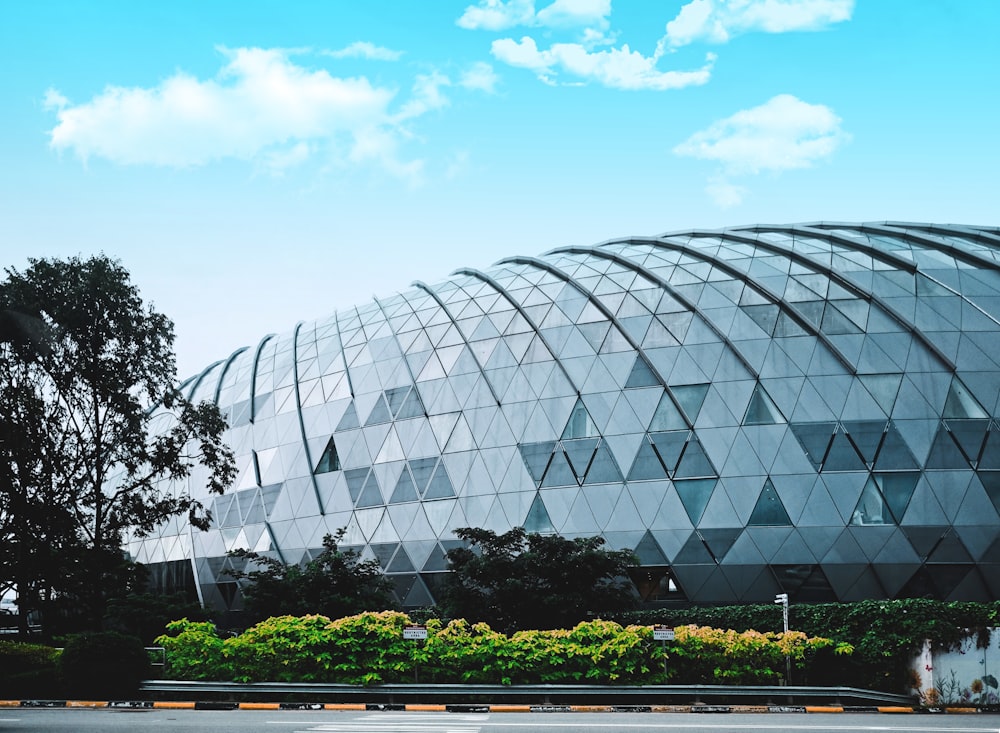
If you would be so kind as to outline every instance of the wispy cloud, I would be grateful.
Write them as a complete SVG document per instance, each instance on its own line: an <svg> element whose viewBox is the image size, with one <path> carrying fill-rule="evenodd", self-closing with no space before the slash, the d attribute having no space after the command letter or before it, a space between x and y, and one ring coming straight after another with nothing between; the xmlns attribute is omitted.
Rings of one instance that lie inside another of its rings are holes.
<svg viewBox="0 0 1000 733"><path fill-rule="evenodd" d="M328 51L324 51L323 55L329 56L335 58L361 58L369 60L394 61L399 60L402 56L404 52L392 50L384 47L377 46L369 42L361 41L357 41L342 49Z"/></svg>
<svg viewBox="0 0 1000 733"><path fill-rule="evenodd" d="M480 0L477 4L468 6L456 23L465 29L497 31L520 26L528 27L573 28L585 27L606 28L611 10L611 0L557 0L537 11L533 0Z"/></svg>
<svg viewBox="0 0 1000 733"><path fill-rule="evenodd" d="M533 0L479 0L478 4L468 6L457 22L463 28L500 31L515 27L545 27L549 33L569 28L580 30L573 42L555 43L542 50L534 38L524 35L520 41L506 37L492 42L493 57L504 63L533 70L542 82L552 85L559 83L558 70L578 77L568 83L595 81L611 88L626 89L667 90L707 83L716 55L708 54L702 68L687 71L661 70L657 67L668 52L696 41L723 43L733 36L754 31L773 33L822 29L851 17L855 0L692 0L682 7L676 17L666 24L666 34L658 41L654 52L648 56L633 50L626 43L614 48L617 34L610 30L611 0L556 0L537 12Z"/></svg>
<svg viewBox="0 0 1000 733"><path fill-rule="evenodd" d="M696 41L724 43L734 36L755 31L771 33L819 30L850 19L853 11L854 0L693 0L683 6L676 17L667 24L664 42L673 49Z"/></svg>
<svg viewBox="0 0 1000 733"><path fill-rule="evenodd" d="M722 173L713 178L707 189L714 199L724 205L733 205L741 200L743 189L728 182L731 177L754 175L764 171L777 172L810 167L817 162L828 158L842 145L850 140L850 135L841 128L841 120L830 108L823 105L806 103L791 95L783 94L774 97L762 105L738 112L696 133L674 148L674 154L715 161L722 165Z"/></svg>
<svg viewBox="0 0 1000 733"><path fill-rule="evenodd" d="M491 52L498 60L513 66L531 69L541 80L553 84L560 70L585 81L596 81L608 87L627 90L666 90L704 84L709 80L715 59L714 54L708 54L704 65L698 69L687 71L661 71L656 68L659 57L648 57L630 49L628 45L599 51L590 51L581 44L569 43L556 43L546 50L539 50L533 38L525 36L519 42L512 39L500 39L493 42Z"/></svg>
<svg viewBox="0 0 1000 733"><path fill-rule="evenodd" d="M476 62L464 71L459 78L459 85L467 89L481 91L491 94L495 92L500 79L490 64L485 62Z"/></svg>
<svg viewBox="0 0 1000 733"><path fill-rule="evenodd" d="M49 108L55 111L57 123L50 133L50 145L58 151L70 151L82 159L103 158L122 165L153 165L182 168L199 166L227 158L253 161L267 169L284 170L322 153L338 164L372 162L395 174L412 175L420 163L401 159L401 143L409 137L405 122L448 103L442 91L450 82L442 75L434 73L416 77L411 95L396 105L397 91L374 84L364 77L340 78L323 69L311 69L293 62L288 52L274 49L246 48L222 51L228 60L214 79L200 79L178 72L152 88L110 86L87 102L75 105L54 89L45 95Z"/></svg>

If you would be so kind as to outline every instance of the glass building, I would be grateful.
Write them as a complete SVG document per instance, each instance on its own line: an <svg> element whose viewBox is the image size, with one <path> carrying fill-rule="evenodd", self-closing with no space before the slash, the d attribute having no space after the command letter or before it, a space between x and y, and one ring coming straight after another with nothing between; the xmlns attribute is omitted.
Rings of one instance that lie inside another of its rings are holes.
<svg viewBox="0 0 1000 733"><path fill-rule="evenodd" d="M240 475L227 495L210 498L214 527L202 533L178 519L127 546L133 558L150 566L160 587L186 587L216 606L237 610L242 602L226 551L246 547L293 563L318 553L324 535L346 527L345 544L379 560L404 607L432 604L458 527L475 526L502 532L515 526L568 537L602 535L611 548L631 548L641 561L632 578L644 600L719 603L770 601L780 591L796 602L921 596L960 600L1000 599L1000 228L884 222L863 224L819 223L687 231L556 249L538 257L510 256L486 270L458 269L447 280L369 302L264 339L207 368L183 387L194 400L214 400L228 417ZM189 478L193 493L206 498L203 472Z"/></svg>

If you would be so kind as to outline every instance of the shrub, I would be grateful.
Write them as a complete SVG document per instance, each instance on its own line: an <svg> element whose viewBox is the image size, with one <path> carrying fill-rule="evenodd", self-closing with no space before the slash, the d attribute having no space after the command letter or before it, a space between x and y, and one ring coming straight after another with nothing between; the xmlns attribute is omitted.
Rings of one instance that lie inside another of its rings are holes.
<svg viewBox="0 0 1000 733"><path fill-rule="evenodd" d="M165 648L165 661L164 674L167 678L197 681L228 679L232 676L223 652L223 641L218 635L215 627L211 622L191 621L185 618L166 624L167 633L156 638L154 643Z"/></svg>
<svg viewBox="0 0 1000 733"><path fill-rule="evenodd" d="M104 698L127 697L137 692L141 681L147 674L149 662L141 640L136 637L123 635L116 632L97 632L73 635L69 638L60 657L60 670L68 695L83 698Z"/></svg>
<svg viewBox="0 0 1000 733"><path fill-rule="evenodd" d="M3 696L14 699L32 697L60 697L62 693L59 686L58 669L59 650L46 645L7 641L0 641L0 688L3 692Z"/></svg>

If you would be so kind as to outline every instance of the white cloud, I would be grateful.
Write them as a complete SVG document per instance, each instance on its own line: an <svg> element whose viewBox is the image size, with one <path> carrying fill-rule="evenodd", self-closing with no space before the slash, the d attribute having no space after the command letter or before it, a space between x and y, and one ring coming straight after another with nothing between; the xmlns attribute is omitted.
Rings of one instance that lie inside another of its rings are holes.
<svg viewBox="0 0 1000 733"><path fill-rule="evenodd" d="M203 80L179 72L151 88L109 87L86 103L74 105L53 89L45 96L50 109L56 112L57 123L49 135L53 149L71 151L84 160L98 156L116 163L192 167L227 158L256 161L271 169L284 169L318 153L340 151L341 162L375 161L396 174L409 175L419 170L419 164L398 160L400 144L409 134L401 123L448 103L440 90L449 83L445 77L433 74L417 78L411 98L394 111L389 108L397 92L374 85L364 77L341 78L291 62L288 52L272 49L248 48L224 51L228 60L215 78Z"/></svg>
<svg viewBox="0 0 1000 733"><path fill-rule="evenodd" d="M573 28L586 27L603 30L607 28L611 7L611 0L556 0L536 12L534 0L479 0L478 4L468 6L461 17L456 21L459 26L467 29L497 31L519 26L558 28Z"/></svg>
<svg viewBox="0 0 1000 733"><path fill-rule="evenodd" d="M664 40L671 47L676 48L697 41L724 43L734 36L755 31L774 33L819 30L832 24L849 20L853 12L854 0L691 0L666 27L667 34Z"/></svg>
<svg viewBox="0 0 1000 733"><path fill-rule="evenodd" d="M394 119L401 121L422 115L429 111L447 106L449 101L441 89L451 85L450 79L436 71L429 74L417 76L412 91L412 97L402 108L400 112Z"/></svg>
<svg viewBox="0 0 1000 733"><path fill-rule="evenodd" d="M538 11L535 17L535 23L540 26L554 28L566 28L591 27L606 28L611 11L611 0L556 0L552 4Z"/></svg>
<svg viewBox="0 0 1000 733"><path fill-rule="evenodd" d="M705 190L716 204L721 208L730 208L742 203L746 190L745 188L734 184L722 177L711 178Z"/></svg>
<svg viewBox="0 0 1000 733"><path fill-rule="evenodd" d="M520 25L531 25L535 16L534 4L533 0L480 0L479 4L468 6L461 17L456 22L460 27L472 30L484 30L497 31Z"/></svg>
<svg viewBox="0 0 1000 733"><path fill-rule="evenodd" d="M717 121L704 130L696 133L674 148L675 154L720 162L728 173L736 175L753 174L763 171L779 171L810 167L813 163L828 157L842 144L851 138L840 126L841 120L827 106L809 104L787 94L776 96L761 106L741 111L725 119Z"/></svg>
<svg viewBox="0 0 1000 733"><path fill-rule="evenodd" d="M458 84L464 88L489 93L494 93L499 82L500 78L494 71L492 66L485 62L476 62L464 71L459 80Z"/></svg>
<svg viewBox="0 0 1000 733"><path fill-rule="evenodd" d="M395 61L400 59L403 54L401 51L397 51L375 45L369 42L361 41L353 43L342 49L324 52L325 55L335 58L362 58L370 60Z"/></svg>
<svg viewBox="0 0 1000 733"><path fill-rule="evenodd" d="M519 42L509 38L493 41L492 53L499 60L510 65L533 70L540 79L548 83L554 83L557 71L561 70L586 81L596 81L608 87L629 90L666 90L704 84L709 80L715 56L709 53L702 68L690 71L661 71L656 68L658 57L646 57L627 46L594 52L579 44L566 43L554 44L547 50L539 50L534 40L526 35Z"/></svg>

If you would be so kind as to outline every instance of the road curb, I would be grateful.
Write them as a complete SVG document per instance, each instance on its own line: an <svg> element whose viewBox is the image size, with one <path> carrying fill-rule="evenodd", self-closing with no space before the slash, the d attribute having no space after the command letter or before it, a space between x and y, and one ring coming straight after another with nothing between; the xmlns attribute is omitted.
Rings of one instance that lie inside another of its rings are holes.
<svg viewBox="0 0 1000 733"><path fill-rule="evenodd" d="M910 714L927 711L917 708L901 706L815 706L715 705L698 704L686 705L566 705L544 704L422 704L340 703L301 702L289 703L214 701L127 701L54 700L32 699L28 700L0 700L0 708L78 708L204 710L291 711L317 710L351 712L376 711L478 713L644 713L744 714L848 714L855 713ZM991 712L971 707L937 707L933 712L956 715L987 714Z"/></svg>

